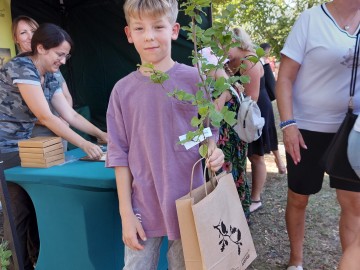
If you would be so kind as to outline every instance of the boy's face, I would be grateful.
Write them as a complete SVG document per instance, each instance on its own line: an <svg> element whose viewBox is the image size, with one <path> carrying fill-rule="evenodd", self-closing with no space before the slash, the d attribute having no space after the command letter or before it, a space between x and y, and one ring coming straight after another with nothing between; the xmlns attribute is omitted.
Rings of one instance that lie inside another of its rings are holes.
<svg viewBox="0 0 360 270"><path fill-rule="evenodd" d="M131 17L128 26L125 27L125 31L129 43L134 43L134 45L141 58L142 64L147 63L151 63L156 67L161 66L167 68L166 66L172 64L171 53L171 41L177 39L180 27L178 23L171 24L166 16L155 17L147 15L142 15L141 18L137 18Z"/></svg>

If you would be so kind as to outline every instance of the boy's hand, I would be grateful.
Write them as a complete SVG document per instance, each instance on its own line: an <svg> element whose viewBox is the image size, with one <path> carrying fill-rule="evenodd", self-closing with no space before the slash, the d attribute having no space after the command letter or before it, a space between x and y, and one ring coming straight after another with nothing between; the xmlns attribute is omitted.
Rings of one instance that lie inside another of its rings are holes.
<svg viewBox="0 0 360 270"><path fill-rule="evenodd" d="M138 218L133 213L126 216L121 216L122 222L122 229L123 241L126 246L133 250L143 250L144 246L140 244L139 240L138 236L139 237L144 241L146 241L146 236L142 226Z"/></svg>
<svg viewBox="0 0 360 270"><path fill-rule="evenodd" d="M206 165L211 171L215 172L219 170L222 166L224 162L224 155L221 149L217 148L216 144L213 139L212 141L210 138L208 146L208 157L206 161Z"/></svg>

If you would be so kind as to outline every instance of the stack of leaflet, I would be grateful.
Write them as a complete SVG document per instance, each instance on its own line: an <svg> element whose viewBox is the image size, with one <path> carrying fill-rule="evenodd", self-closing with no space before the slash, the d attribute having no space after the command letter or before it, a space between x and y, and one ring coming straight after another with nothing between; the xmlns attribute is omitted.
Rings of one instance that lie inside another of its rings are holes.
<svg viewBox="0 0 360 270"><path fill-rule="evenodd" d="M30 139L21 141L20 140L18 144L19 148L19 153L22 167L31 167L46 168L63 163L65 161L64 157L64 153L62 141L61 137L35 137Z"/></svg>

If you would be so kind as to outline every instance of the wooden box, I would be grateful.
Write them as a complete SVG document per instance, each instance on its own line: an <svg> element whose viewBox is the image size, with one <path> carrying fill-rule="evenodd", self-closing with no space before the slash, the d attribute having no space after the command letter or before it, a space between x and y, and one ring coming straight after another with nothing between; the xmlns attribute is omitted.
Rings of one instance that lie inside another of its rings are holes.
<svg viewBox="0 0 360 270"><path fill-rule="evenodd" d="M23 140L18 143L19 147L19 153L22 167L32 167L47 168L59 164L63 163L65 161L62 140L60 137L36 137L28 140Z"/></svg>

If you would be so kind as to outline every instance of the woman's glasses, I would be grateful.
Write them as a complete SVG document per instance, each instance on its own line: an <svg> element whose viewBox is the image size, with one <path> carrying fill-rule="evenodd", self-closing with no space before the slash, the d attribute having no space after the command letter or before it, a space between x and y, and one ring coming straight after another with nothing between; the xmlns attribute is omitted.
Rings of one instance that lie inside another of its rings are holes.
<svg viewBox="0 0 360 270"><path fill-rule="evenodd" d="M66 61L70 59L71 55L72 54L59 53L55 52L58 57L59 62L60 61L64 59L66 60Z"/></svg>

